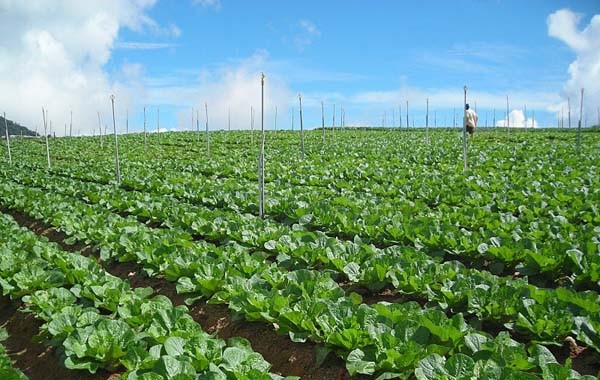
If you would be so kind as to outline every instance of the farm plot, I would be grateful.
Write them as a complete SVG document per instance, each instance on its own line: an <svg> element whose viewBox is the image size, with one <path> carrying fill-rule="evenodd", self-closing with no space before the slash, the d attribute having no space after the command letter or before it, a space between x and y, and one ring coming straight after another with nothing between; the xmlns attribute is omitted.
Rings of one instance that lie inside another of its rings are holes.
<svg viewBox="0 0 600 380"><path fill-rule="evenodd" d="M435 130L427 141L421 131L341 131L328 135L323 145L320 132L307 133L306 158L302 161L296 133L278 131L268 134L266 156L266 219L258 218L257 148L243 132L213 132L210 158L194 134L176 133L150 139L146 149L141 135L125 135L121 140L121 184L114 183L113 148L93 138L52 139L53 165L47 169L45 147L37 140L13 142L13 165L0 167L0 204L3 215L1 282L3 294L44 322L38 326L57 361L72 369L75 379L81 370L128 378L258 379L297 375L303 378L540 378L565 379L597 376L600 345L600 203L599 136L584 133L582 154L576 154L574 133L558 131L514 132L509 137L494 130L483 131L469 147L469 171L463 172L457 132ZM216 336L207 335L194 319L195 309L208 301L211 310L243 328L252 325L264 332L247 341L232 333L209 328ZM27 220L54 230L67 253L35 236L35 230L18 229ZM101 340L102 347L89 346L90 337L117 323L125 339ZM172 324L187 323L184 329L154 331L167 313ZM99 273L86 279L72 273L74 263ZM259 338L278 339L285 348L279 356ZM76 328L48 329L56 319L69 319ZM86 257L68 247L85 247ZM288 364L299 358L304 367ZM148 285L152 288L138 288L129 283ZM117 278L105 271L125 274Z"/></svg>

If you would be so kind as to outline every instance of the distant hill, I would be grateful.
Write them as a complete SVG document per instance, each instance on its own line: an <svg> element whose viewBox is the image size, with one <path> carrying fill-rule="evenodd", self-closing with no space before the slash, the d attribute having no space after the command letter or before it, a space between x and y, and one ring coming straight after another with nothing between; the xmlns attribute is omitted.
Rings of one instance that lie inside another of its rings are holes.
<svg viewBox="0 0 600 380"><path fill-rule="evenodd" d="M0 116L0 138L4 139L5 135L5 126L7 123L8 127L9 135L20 136L20 135L27 136L36 136L36 133L21 125L12 121L7 119L5 125L5 121L4 117Z"/></svg>

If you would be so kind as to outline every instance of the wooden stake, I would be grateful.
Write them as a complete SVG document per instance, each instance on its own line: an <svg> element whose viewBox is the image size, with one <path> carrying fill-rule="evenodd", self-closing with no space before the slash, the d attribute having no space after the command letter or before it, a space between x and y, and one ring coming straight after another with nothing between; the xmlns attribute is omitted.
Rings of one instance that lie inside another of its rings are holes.
<svg viewBox="0 0 600 380"><path fill-rule="evenodd" d="M265 194L264 193L264 157L265 141L264 118L264 81L265 77L264 73L261 73L261 129L262 133L261 142L261 147L259 155L258 169L259 191L259 218L264 219L265 206L264 205Z"/></svg>
<svg viewBox="0 0 600 380"><path fill-rule="evenodd" d="M157 108L157 133L158 145L160 145L160 114L158 106Z"/></svg>
<svg viewBox="0 0 600 380"><path fill-rule="evenodd" d="M324 109L324 103L325 102L321 101L322 111L322 144L324 149L325 141L325 126Z"/></svg>
<svg viewBox="0 0 600 380"><path fill-rule="evenodd" d="M580 154L581 151L581 132L582 124L583 110L583 106L584 88L581 88L580 108L580 112L578 124L577 146L577 149Z"/></svg>
<svg viewBox="0 0 600 380"><path fill-rule="evenodd" d="M148 149L147 148L147 126L146 111L146 107L143 108L144 123L143 128L144 126L144 150Z"/></svg>
<svg viewBox="0 0 600 380"><path fill-rule="evenodd" d="M409 104L407 99L406 104L406 127L408 131L409 128Z"/></svg>
<svg viewBox="0 0 600 380"><path fill-rule="evenodd" d="M463 131L462 135L463 139L463 159L464 163L463 170L465 173L467 170L467 152L466 131L466 122L467 118L466 116L467 92L467 87L465 84L464 89L464 104L463 111L464 109L463 122Z"/></svg>
<svg viewBox="0 0 600 380"><path fill-rule="evenodd" d="M115 96L111 95L110 97L111 101L113 121L113 126L115 146L115 177L117 185L120 185L121 178L120 177L120 168L118 148L118 140L116 128L115 110L114 107Z"/></svg>
<svg viewBox="0 0 600 380"><path fill-rule="evenodd" d="M43 119L44 127L44 131L46 146L48 169L51 169L51 164L49 146L47 128L48 117L47 116L48 111L43 109L42 107Z"/></svg>
<svg viewBox="0 0 600 380"><path fill-rule="evenodd" d="M427 97L426 102L426 124L426 142L429 146L429 100Z"/></svg>
<svg viewBox="0 0 600 380"><path fill-rule="evenodd" d="M254 121L254 117L253 108L251 105L251 145L253 145L253 141Z"/></svg>
<svg viewBox="0 0 600 380"><path fill-rule="evenodd" d="M402 118L401 109L401 105L398 106L399 110L399 129L402 129Z"/></svg>
<svg viewBox="0 0 600 380"><path fill-rule="evenodd" d="M5 129L6 140L8 152L8 161L12 166L12 159L10 143L10 139L8 130L8 126L6 118L6 114L4 111Z"/></svg>
<svg viewBox="0 0 600 380"><path fill-rule="evenodd" d="M207 157L211 156L210 155L210 145L209 128L209 124L207 106L207 102L205 102L205 106L206 122L205 126L206 134L206 145Z"/></svg>
<svg viewBox="0 0 600 380"><path fill-rule="evenodd" d="M302 107L302 97L300 93L299 96L299 112L300 120L301 140L301 146L302 158L304 161L305 157L305 148L304 133L303 126Z"/></svg>
<svg viewBox="0 0 600 380"><path fill-rule="evenodd" d="M99 130L100 140L101 150L103 147L103 137L101 124L101 120L99 111L97 112L98 120L98 126Z"/></svg>
<svg viewBox="0 0 600 380"><path fill-rule="evenodd" d="M571 112L570 101L570 97L568 97L568 128L571 128Z"/></svg>

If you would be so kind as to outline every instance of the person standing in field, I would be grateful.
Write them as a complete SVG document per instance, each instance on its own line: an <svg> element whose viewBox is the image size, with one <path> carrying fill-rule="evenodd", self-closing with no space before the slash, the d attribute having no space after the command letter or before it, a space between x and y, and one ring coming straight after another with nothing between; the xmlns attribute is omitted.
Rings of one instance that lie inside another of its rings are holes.
<svg viewBox="0 0 600 380"><path fill-rule="evenodd" d="M478 120L478 116L475 111L471 110L469 104L465 104L465 112L464 117L463 124L466 129L466 130L470 135L472 139L474 135L474 131L477 125Z"/></svg>

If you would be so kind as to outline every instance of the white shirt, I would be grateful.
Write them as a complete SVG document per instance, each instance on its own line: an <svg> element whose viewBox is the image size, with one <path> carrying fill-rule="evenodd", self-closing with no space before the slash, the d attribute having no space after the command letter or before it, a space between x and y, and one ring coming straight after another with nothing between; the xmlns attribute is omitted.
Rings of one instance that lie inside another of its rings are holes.
<svg viewBox="0 0 600 380"><path fill-rule="evenodd" d="M477 126L478 118L477 114L472 109L467 109L463 118L463 125L468 126L475 127Z"/></svg>

